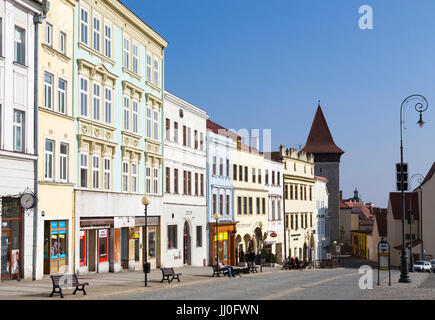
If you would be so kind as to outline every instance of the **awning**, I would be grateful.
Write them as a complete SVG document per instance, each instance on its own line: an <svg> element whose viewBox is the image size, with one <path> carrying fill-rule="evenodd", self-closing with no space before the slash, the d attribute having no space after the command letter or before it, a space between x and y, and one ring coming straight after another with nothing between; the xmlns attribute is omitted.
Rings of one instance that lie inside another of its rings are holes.
<svg viewBox="0 0 435 320"><path fill-rule="evenodd" d="M80 218L80 227L102 227L113 226L114 224L114 219L112 218Z"/></svg>

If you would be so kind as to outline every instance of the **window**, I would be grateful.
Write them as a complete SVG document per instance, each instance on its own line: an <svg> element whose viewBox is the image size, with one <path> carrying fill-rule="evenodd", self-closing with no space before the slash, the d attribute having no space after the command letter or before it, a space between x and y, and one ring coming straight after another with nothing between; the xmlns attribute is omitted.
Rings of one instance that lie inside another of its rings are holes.
<svg viewBox="0 0 435 320"><path fill-rule="evenodd" d="M94 120L99 121L100 119L100 102L101 98L100 93L100 85L96 83L94 83L93 88L93 116Z"/></svg>
<svg viewBox="0 0 435 320"><path fill-rule="evenodd" d="M201 184L200 188L201 196L204 196L204 176L202 173L200 176L200 184Z"/></svg>
<svg viewBox="0 0 435 320"><path fill-rule="evenodd" d="M59 50L62 54L66 55L66 33L62 32L60 32L59 39Z"/></svg>
<svg viewBox="0 0 435 320"><path fill-rule="evenodd" d="M230 177L230 163L229 159L226 159L226 176L229 177Z"/></svg>
<svg viewBox="0 0 435 320"><path fill-rule="evenodd" d="M198 177L199 177L198 173L195 173L195 195L197 196L199 195L199 191L198 186L199 186L198 181Z"/></svg>
<svg viewBox="0 0 435 320"><path fill-rule="evenodd" d="M252 168L252 182L255 183L256 183L256 169L254 168Z"/></svg>
<svg viewBox="0 0 435 320"><path fill-rule="evenodd" d="M99 182L100 164L100 157L94 155L92 158L92 173L93 187L94 189L98 189L99 187Z"/></svg>
<svg viewBox="0 0 435 320"><path fill-rule="evenodd" d="M165 139L168 141L170 141L170 119L166 118L165 121Z"/></svg>
<svg viewBox="0 0 435 320"><path fill-rule="evenodd" d="M137 45L133 43L132 46L132 62L133 72L136 74L138 74L138 64L139 58L138 47Z"/></svg>
<svg viewBox="0 0 435 320"><path fill-rule="evenodd" d="M272 200L271 203L272 206L271 211L272 211L271 214L272 215L271 219L274 220L275 220L275 200Z"/></svg>
<svg viewBox="0 0 435 320"><path fill-rule="evenodd" d="M59 79L58 82L58 111L63 114L66 114L67 111L66 106L67 88L67 84L65 80Z"/></svg>
<svg viewBox="0 0 435 320"><path fill-rule="evenodd" d="M54 166L53 162L54 158L54 141L47 139L46 138L45 143L44 157L45 159L44 170L44 174L45 180L53 181Z"/></svg>
<svg viewBox="0 0 435 320"><path fill-rule="evenodd" d="M243 212L246 216L247 214L247 199L245 196L243 199Z"/></svg>
<svg viewBox="0 0 435 320"><path fill-rule="evenodd" d="M88 45L88 11L83 8L81 8L81 28L80 41L85 44Z"/></svg>
<svg viewBox="0 0 435 320"><path fill-rule="evenodd" d="M130 50L130 44L129 39L125 38L124 39L123 44L124 42L123 49L123 66L127 69L129 69Z"/></svg>
<svg viewBox="0 0 435 320"><path fill-rule="evenodd" d="M109 58L113 57L112 56L111 52L112 50L112 30L111 26L107 25L105 25L105 56Z"/></svg>
<svg viewBox="0 0 435 320"><path fill-rule="evenodd" d="M49 109L52 110L53 108L53 77L52 75L48 73L44 73L44 107Z"/></svg>
<svg viewBox="0 0 435 320"><path fill-rule="evenodd" d="M16 26L15 27L15 39L14 44L15 42L14 51L14 56L15 62L19 63L20 64L25 65L25 30Z"/></svg>
<svg viewBox="0 0 435 320"><path fill-rule="evenodd" d="M239 166L239 181L243 181L243 167L241 166Z"/></svg>
<svg viewBox="0 0 435 320"><path fill-rule="evenodd" d="M132 106L132 113L133 131L134 133L138 133L138 115L139 117L138 110L138 102L134 100L133 99Z"/></svg>
<svg viewBox="0 0 435 320"><path fill-rule="evenodd" d="M215 194L213 194L213 214L216 213L217 213L217 195Z"/></svg>
<svg viewBox="0 0 435 320"><path fill-rule="evenodd" d="M204 139L202 131L200 134L200 150L203 151L204 149Z"/></svg>
<svg viewBox="0 0 435 320"><path fill-rule="evenodd" d="M174 193L177 194L178 194L178 184L179 186L178 179L178 169L174 169Z"/></svg>
<svg viewBox="0 0 435 320"><path fill-rule="evenodd" d="M285 199L289 199L288 196L288 186L286 183L284 186L284 197Z"/></svg>
<svg viewBox="0 0 435 320"><path fill-rule="evenodd" d="M192 194L191 190L192 191L191 189L192 185L191 177L191 173L192 172L188 171L188 195L191 195Z"/></svg>
<svg viewBox="0 0 435 320"><path fill-rule="evenodd" d="M226 195L226 214L229 215L230 215L230 196L228 195Z"/></svg>
<svg viewBox="0 0 435 320"><path fill-rule="evenodd" d="M152 111L150 107L147 107L146 117L147 129L147 138L152 138L152 118L151 120L152 115Z"/></svg>
<svg viewBox="0 0 435 320"><path fill-rule="evenodd" d="M99 246L99 262L104 262L108 260L108 229L100 229L99 232L99 240L98 238Z"/></svg>
<svg viewBox="0 0 435 320"><path fill-rule="evenodd" d="M61 143L60 146L60 181L65 182L69 181L68 180L68 158L69 148L68 144L64 143Z"/></svg>
<svg viewBox="0 0 435 320"><path fill-rule="evenodd" d="M237 205L238 203L237 208L238 208L237 211L238 215L241 215L242 213L242 204L241 197L237 197Z"/></svg>
<svg viewBox="0 0 435 320"><path fill-rule="evenodd" d="M266 199L264 198L262 198L262 214L266 214Z"/></svg>
<svg viewBox="0 0 435 320"><path fill-rule="evenodd" d="M260 199L258 196L256 199L256 213L259 214L260 214Z"/></svg>
<svg viewBox="0 0 435 320"><path fill-rule="evenodd" d="M202 247L202 226L197 226L196 229L196 246L198 247Z"/></svg>
<svg viewBox="0 0 435 320"><path fill-rule="evenodd" d="M124 117L123 126L124 130L129 130L130 116L130 101L129 97L125 96L124 95L123 111L124 109L123 116Z"/></svg>
<svg viewBox="0 0 435 320"><path fill-rule="evenodd" d="M45 25L45 44L51 47L53 46L53 26L49 23L47 22Z"/></svg>
<svg viewBox="0 0 435 320"><path fill-rule="evenodd" d="M106 190L110 190L111 186L111 159L109 158L105 158L104 161L104 189Z"/></svg>
<svg viewBox="0 0 435 320"><path fill-rule="evenodd" d="M224 172L223 168L224 164L223 163L223 158L220 158L220 162L219 166L220 168L219 172L220 176L223 176L223 170Z"/></svg>
<svg viewBox="0 0 435 320"><path fill-rule="evenodd" d="M159 111L155 110L154 111L154 138L155 140L159 140Z"/></svg>
<svg viewBox="0 0 435 320"><path fill-rule="evenodd" d="M147 81L152 81L151 76L151 71L152 73L151 68L152 70L151 62L152 60L151 55L147 54L146 61L146 75Z"/></svg>
<svg viewBox="0 0 435 320"><path fill-rule="evenodd" d="M189 126L187 129L187 146L190 147L191 147L191 129Z"/></svg>
<svg viewBox="0 0 435 320"><path fill-rule="evenodd" d="M294 199L293 186L294 185L290 185L290 200L293 200Z"/></svg>
<svg viewBox="0 0 435 320"><path fill-rule="evenodd" d="M279 187L281 183L280 178L281 174L280 176L280 172L277 172L277 184Z"/></svg>
<svg viewBox="0 0 435 320"><path fill-rule="evenodd" d="M235 164L233 164L233 180L237 181L237 165Z"/></svg>
<svg viewBox="0 0 435 320"><path fill-rule="evenodd" d="M223 194L219 195L219 214L223 216L224 215L223 208L223 195L221 195Z"/></svg>
<svg viewBox="0 0 435 320"><path fill-rule="evenodd" d="M187 127L183 125L183 146L187 146Z"/></svg>
<svg viewBox="0 0 435 320"><path fill-rule="evenodd" d="M24 119L24 112L16 110L14 110L13 125L13 146L14 146L13 150L16 151L23 152L24 150Z"/></svg>
<svg viewBox="0 0 435 320"><path fill-rule="evenodd" d="M111 124L112 120L112 90L109 88L105 88L105 122L109 124Z"/></svg>
<svg viewBox="0 0 435 320"><path fill-rule="evenodd" d="M272 183L272 185L275 185L275 171L271 171Z"/></svg>
<svg viewBox="0 0 435 320"><path fill-rule="evenodd" d="M166 193L170 193L170 168L168 167L166 167L165 171L166 175L165 177L166 179L165 178L166 184Z"/></svg>
<svg viewBox="0 0 435 320"><path fill-rule="evenodd" d="M265 173L265 184L268 185L269 185L269 170L266 170Z"/></svg>
<svg viewBox="0 0 435 320"><path fill-rule="evenodd" d="M147 166L146 169L146 193L149 194L151 193L151 168Z"/></svg>
<svg viewBox="0 0 435 320"><path fill-rule="evenodd" d="M153 67L154 65L153 72L153 83L157 86L159 86L159 63L157 59L154 59L154 62Z"/></svg>
<svg viewBox="0 0 435 320"><path fill-rule="evenodd" d="M262 182L262 174L261 169L258 169L258 183L261 184Z"/></svg>
<svg viewBox="0 0 435 320"><path fill-rule="evenodd" d="M280 220L281 220L281 200L277 200L277 219Z"/></svg>
<svg viewBox="0 0 435 320"><path fill-rule="evenodd" d="M168 249L176 249L177 247L177 225L168 225Z"/></svg>
<svg viewBox="0 0 435 320"><path fill-rule="evenodd" d="M84 78L81 78L80 81L80 115L83 116L87 117L88 115L88 104L87 106L88 98L88 80Z"/></svg>
<svg viewBox="0 0 435 320"><path fill-rule="evenodd" d="M216 175L216 161L217 161L215 156L214 158L213 156L213 175Z"/></svg>
<svg viewBox="0 0 435 320"><path fill-rule="evenodd" d="M312 201L312 187L310 187L309 190L309 200Z"/></svg>
<svg viewBox="0 0 435 320"><path fill-rule="evenodd" d="M253 214L253 201L252 197L249 197L249 214Z"/></svg>
<svg viewBox="0 0 435 320"><path fill-rule="evenodd" d="M88 155L84 153L81 153L80 156L80 187L87 188L88 172Z"/></svg>
<svg viewBox="0 0 435 320"><path fill-rule="evenodd" d="M127 162L123 162L122 165L122 189L124 192L128 192L128 187L129 169L129 163Z"/></svg>
<svg viewBox="0 0 435 320"><path fill-rule="evenodd" d="M158 190L159 184L158 185L159 178L159 170L158 168L154 168L154 194L159 194L159 188Z"/></svg>
<svg viewBox="0 0 435 320"><path fill-rule="evenodd" d="M199 145L198 136L198 131L196 130L194 130L194 149L198 149L198 143Z"/></svg>
<svg viewBox="0 0 435 320"><path fill-rule="evenodd" d="M100 31L101 25L100 20L98 17L94 17L93 20L93 49L99 52L100 52L100 35L101 29Z"/></svg>
<svg viewBox="0 0 435 320"><path fill-rule="evenodd" d="M178 122L174 121L174 142L177 143L178 143Z"/></svg>
<svg viewBox="0 0 435 320"><path fill-rule="evenodd" d="M136 191L137 193L137 164L133 163L131 166L132 171L131 180L131 192L135 193Z"/></svg>
<svg viewBox="0 0 435 320"><path fill-rule="evenodd" d="M245 182L248 182L248 167L243 168L245 169Z"/></svg>

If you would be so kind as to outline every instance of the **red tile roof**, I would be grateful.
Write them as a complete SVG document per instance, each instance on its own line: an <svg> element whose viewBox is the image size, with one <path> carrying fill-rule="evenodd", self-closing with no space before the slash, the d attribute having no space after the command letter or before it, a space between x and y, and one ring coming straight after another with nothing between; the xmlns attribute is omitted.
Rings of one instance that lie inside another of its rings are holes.
<svg viewBox="0 0 435 320"><path fill-rule="evenodd" d="M227 129L208 119L206 123L207 129L208 130L221 135L227 136L232 138L237 139L239 136Z"/></svg>
<svg viewBox="0 0 435 320"><path fill-rule="evenodd" d="M368 220L370 219L374 219L374 217L370 207L362 202L346 201L345 203L348 207L352 208L352 213L359 213L360 215L360 219Z"/></svg>
<svg viewBox="0 0 435 320"><path fill-rule="evenodd" d="M334 141L331 134L320 105L319 105L316 112L311 128L306 144L302 150L303 151L309 153L335 153L342 154L345 152L337 146Z"/></svg>
<svg viewBox="0 0 435 320"><path fill-rule="evenodd" d="M435 161L432 166L422 183L422 185L424 184L431 179L435 172Z"/></svg>
<svg viewBox="0 0 435 320"><path fill-rule="evenodd" d="M408 215L409 203L411 199L411 205L414 215L414 219L419 220L419 213L418 194L415 192L405 192L405 218L408 219ZM402 213L401 192L391 192L389 198L390 204L391 202L392 211L394 219L401 220L402 218Z"/></svg>

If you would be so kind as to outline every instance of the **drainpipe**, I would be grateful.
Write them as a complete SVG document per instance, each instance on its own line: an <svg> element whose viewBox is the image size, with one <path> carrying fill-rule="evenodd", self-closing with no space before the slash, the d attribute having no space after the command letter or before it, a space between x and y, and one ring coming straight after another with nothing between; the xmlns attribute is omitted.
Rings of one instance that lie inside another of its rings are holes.
<svg viewBox="0 0 435 320"><path fill-rule="evenodd" d="M33 280L36 280L37 272L37 260L38 238L38 156L39 152L38 137L39 133L38 120L38 85L39 79L38 75L39 71L39 26L46 17L46 15L49 9L49 2L45 0L42 6L43 11L42 15L38 14L34 15L33 21L35 26L34 43L34 155L37 157L34 161L34 193L37 200L33 212L34 223L33 246Z"/></svg>

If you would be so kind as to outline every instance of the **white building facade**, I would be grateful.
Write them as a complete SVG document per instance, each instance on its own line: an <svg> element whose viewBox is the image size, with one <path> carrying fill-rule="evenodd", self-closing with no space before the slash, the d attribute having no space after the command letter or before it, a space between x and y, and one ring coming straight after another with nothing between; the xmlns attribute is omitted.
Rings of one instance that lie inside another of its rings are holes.
<svg viewBox="0 0 435 320"><path fill-rule="evenodd" d="M207 222L206 183L206 123L208 116L205 111L177 97L169 92L164 93L164 116L165 130L164 153L164 213L162 219L162 228L163 250L162 262L164 267L177 267L185 265L201 266L206 265L207 255L206 226Z"/></svg>
<svg viewBox="0 0 435 320"><path fill-rule="evenodd" d="M269 209L268 220L268 235L265 241L265 246L270 249L272 253L276 255L277 262L281 262L283 258L284 230L283 219L284 216L283 211L283 163L268 159L268 155L265 155L264 160L265 188L268 192L268 203Z"/></svg>
<svg viewBox="0 0 435 320"><path fill-rule="evenodd" d="M35 23L42 21L42 6L39 1L23 0L8 1L1 0L0 5L0 154L0 190L1 254L0 258L1 272L1 280L18 279L31 279L33 272L33 262L34 254L37 245L34 240L34 229L37 216L34 215L34 209L26 210L20 205L20 196L26 189L35 194L35 171L37 156L35 145L35 93L34 89L35 55Z"/></svg>
<svg viewBox="0 0 435 320"><path fill-rule="evenodd" d="M328 180L326 178L315 176L316 182L314 186L314 194L316 205L317 231L317 235L316 239L317 245L317 259L320 260L326 259L326 248L331 244L329 225L330 225L328 211L328 201L329 195L327 185Z"/></svg>

